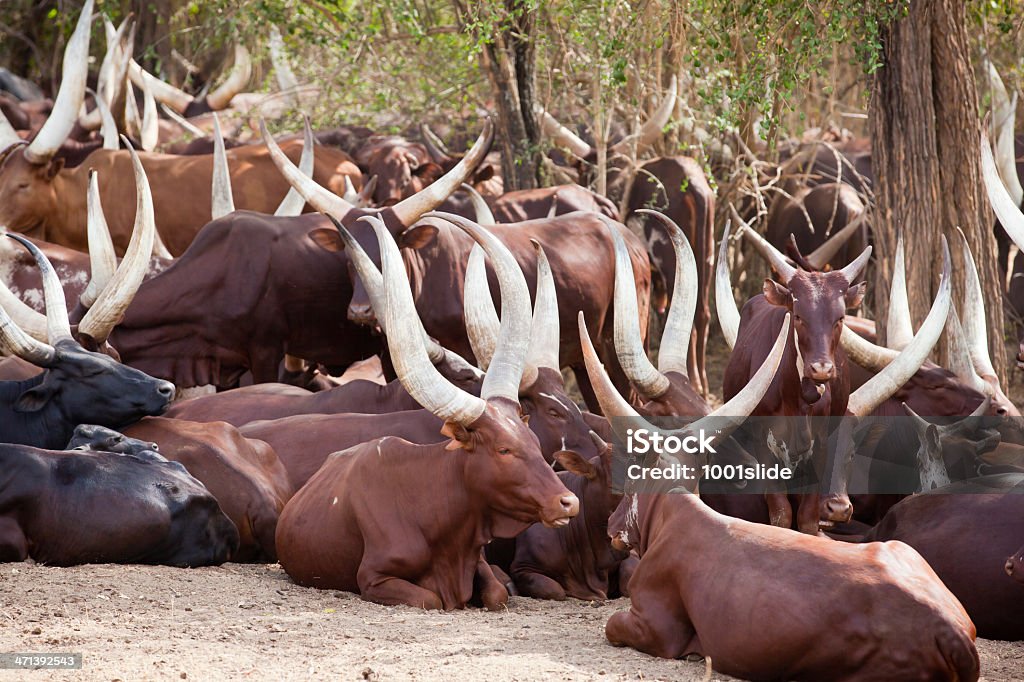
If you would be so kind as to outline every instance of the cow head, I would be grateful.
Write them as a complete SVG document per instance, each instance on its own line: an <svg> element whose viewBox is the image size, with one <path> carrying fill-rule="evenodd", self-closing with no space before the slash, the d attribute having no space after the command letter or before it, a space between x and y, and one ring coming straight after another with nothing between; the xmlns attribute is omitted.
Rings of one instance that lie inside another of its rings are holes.
<svg viewBox="0 0 1024 682"><path fill-rule="evenodd" d="M550 264L540 243L533 239L537 260L537 293L530 333L529 349L518 395L522 409L529 418L529 427L538 437L544 457L551 463L556 451L572 449L587 459L598 454L594 447L589 426L575 402L567 395L560 369L559 351L560 347L559 316L556 288ZM480 366L486 369L490 366L500 335L500 322L494 307L486 275L483 249L474 245L466 269L464 292L464 314L468 339ZM452 214L435 214L455 223L473 225L470 221Z"/></svg>
<svg viewBox="0 0 1024 682"><path fill-rule="evenodd" d="M374 136L365 143L356 156L356 160L362 170L369 176L375 176L379 179L372 196L373 203L379 206L391 206L416 193L443 175L446 170L432 162L424 145L410 142L404 138L392 136Z"/></svg>
<svg viewBox="0 0 1024 682"><path fill-rule="evenodd" d="M607 531L608 517L622 499L621 491L616 492L612 489L613 481L612 473L613 449L611 445L606 443L595 433L591 432L590 436L598 455L588 458L573 450L565 450L555 453L555 460L568 472L583 478L583 483L581 487L582 510L603 532Z"/></svg>
<svg viewBox="0 0 1024 682"><path fill-rule="evenodd" d="M31 142L26 146L21 146L17 137L13 137L0 125L0 224L13 230L30 231L45 225L58 209L53 181L63 167L63 160L54 160L54 156L75 125L85 94L88 61L91 15L95 0L87 0L81 12L75 30L68 43L64 55L61 85L50 116Z"/></svg>
<svg viewBox="0 0 1024 682"><path fill-rule="evenodd" d="M463 452L464 481L476 504L491 510L492 529L498 536L523 530L519 525L539 520L550 526L564 526L578 511L578 499L563 486L541 454L538 439L530 430L518 401L518 391L525 363L530 327L529 291L515 258L494 236L468 221L459 225L484 247L494 264L502 290L503 315L500 337L479 398L458 389L439 375L428 356L398 247L381 220L369 218L376 230L382 254L385 301L384 326L397 375L410 395L444 422L442 433L449 439L445 449ZM508 519L510 525L502 524L501 518Z"/></svg>
<svg viewBox="0 0 1024 682"><path fill-rule="evenodd" d="M903 408L909 417L919 441L916 457L920 479L920 492L942 487L950 483L950 468L964 477L975 478L978 474L978 466L981 455L992 450L999 444L1001 437L997 430L984 427L985 416L989 410L989 401L985 400L970 416L951 424L943 425L930 422L921 417L904 403Z"/></svg>
<svg viewBox="0 0 1024 682"><path fill-rule="evenodd" d="M73 339L61 284L49 261L31 242L17 235L9 235L31 250L41 270L46 308L46 334L52 345L40 341L23 332L0 307L0 343L13 354L47 370L38 376L17 386L17 395L11 395L10 409L16 413L36 416L47 432L40 447L62 447L75 426L81 423L93 423L116 428L130 424L145 416L161 414L174 396L174 386L168 382L153 378L135 369L122 365L111 357L84 349Z"/></svg>

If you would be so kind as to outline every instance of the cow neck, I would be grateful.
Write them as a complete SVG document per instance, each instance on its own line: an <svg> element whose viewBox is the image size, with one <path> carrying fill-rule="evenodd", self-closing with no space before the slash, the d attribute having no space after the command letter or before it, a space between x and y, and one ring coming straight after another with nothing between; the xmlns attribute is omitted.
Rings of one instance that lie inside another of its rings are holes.
<svg viewBox="0 0 1024 682"><path fill-rule="evenodd" d="M39 386L49 374L48 370L36 376L20 381L8 381L0 382L0 422L3 426L0 436L9 442L50 449L62 449L71 437L71 430L68 426L68 421L51 400L42 409L30 412L19 412L14 409L14 404L23 393ZM13 438L8 434L19 434Z"/></svg>
<svg viewBox="0 0 1024 682"><path fill-rule="evenodd" d="M607 539L608 518L614 505L609 505L610 492L604 488L608 481L592 482L582 476L568 472L559 472L558 476L567 489L579 498L579 513L569 521L568 526L555 532L566 557L573 566L577 575L588 575L583 567L593 564L604 571L612 567L599 559L610 556L611 549ZM601 545L595 545L590 538L592 531L596 531ZM587 584L588 588L594 589L594 585Z"/></svg>

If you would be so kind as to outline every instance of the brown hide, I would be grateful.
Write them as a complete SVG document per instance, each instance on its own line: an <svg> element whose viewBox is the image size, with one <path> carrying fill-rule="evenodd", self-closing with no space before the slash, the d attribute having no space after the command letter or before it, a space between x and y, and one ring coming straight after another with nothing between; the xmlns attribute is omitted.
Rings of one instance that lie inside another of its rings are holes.
<svg viewBox="0 0 1024 682"><path fill-rule="evenodd" d="M943 488L908 497L891 508L881 522L867 534L866 540L901 540L916 549L964 606L977 628L979 636L996 639L1024 640L1024 590L1005 574L1006 557L1016 550L1024 533L1024 474L1001 474L952 484Z"/></svg>
<svg viewBox="0 0 1024 682"><path fill-rule="evenodd" d="M829 183L800 189L791 197L779 196L771 205L767 219L765 238L782 252L786 252L791 234L801 254L807 255L825 243L829 236L840 230L865 212L865 208L855 189L846 184ZM831 259L832 263L851 263L867 246L869 237L869 227L865 222Z"/></svg>
<svg viewBox="0 0 1024 682"><path fill-rule="evenodd" d="M630 581L631 609L612 615L605 630L611 644L632 647L652 655L674 659L693 653L707 657L718 672L747 679L838 680L853 679L906 680L937 679L977 680L980 673L974 626L961 605L918 554L901 543L853 545L726 517L707 508L694 493L654 493L625 498L610 523L613 537L625 530L627 543L639 552L640 562Z"/></svg>
<svg viewBox="0 0 1024 682"><path fill-rule="evenodd" d="M117 253L122 256L128 243L134 221L136 204L134 194L123 189L132 185L133 172L128 151L99 150L90 155L87 162L75 168L60 170L60 160L41 167L31 164L24 158L23 148L16 148L0 166L0 223L11 229L82 251L87 251L86 210L86 192L89 169L98 170L102 203ZM156 224L162 239L172 254L181 255L211 217L212 155L184 157L164 154L140 153L153 193ZM227 151L236 208L273 214L290 187L273 164L265 146L247 145ZM343 176L348 175L358 188L361 184L359 170L343 152L326 148L317 151L313 178L339 195L344 189ZM281 147L296 164L303 144L299 141L286 141ZM17 189L20 183L28 183L28 190Z"/></svg>
<svg viewBox="0 0 1024 682"><path fill-rule="evenodd" d="M238 530L240 538L239 549L232 559L236 561L276 561L274 538L278 517L294 490L285 468L272 448L266 442L242 437L236 429L225 423L199 423L156 417L142 420L124 430L124 435L158 444L162 455L172 461L179 462L212 493Z"/></svg>

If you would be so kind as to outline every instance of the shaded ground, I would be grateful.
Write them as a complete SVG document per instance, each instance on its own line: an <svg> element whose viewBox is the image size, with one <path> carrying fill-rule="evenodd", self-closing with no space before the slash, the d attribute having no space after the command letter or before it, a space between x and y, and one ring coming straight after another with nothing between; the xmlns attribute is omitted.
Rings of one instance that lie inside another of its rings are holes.
<svg viewBox="0 0 1024 682"><path fill-rule="evenodd" d="M629 607L624 599L599 604L575 601L557 603L514 597L507 612L491 613L477 609L448 613L427 612L407 607L386 607L367 603L348 593L302 588L291 583L280 567L230 564L217 568L189 570L155 567L101 565L59 569L27 564L1 564L0 569L0 652L84 653L84 669L77 672L0 672L0 680L72 679L77 680L181 680L257 679L424 680L703 680L706 672L703 662L667 661L607 645L602 626L613 612ZM985 680L1024 679L1024 643L979 641ZM714 673L713 680L731 679Z"/></svg>

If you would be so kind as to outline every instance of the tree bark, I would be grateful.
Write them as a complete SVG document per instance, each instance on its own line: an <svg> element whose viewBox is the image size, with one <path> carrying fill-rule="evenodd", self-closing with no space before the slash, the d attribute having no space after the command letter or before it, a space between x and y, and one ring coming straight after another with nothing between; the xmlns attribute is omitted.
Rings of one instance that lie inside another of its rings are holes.
<svg viewBox="0 0 1024 682"><path fill-rule="evenodd" d="M946 235L953 256L954 303L959 312L963 299L964 269L957 227L962 229L974 254L984 292L991 357L1001 382L1005 383L1002 290L992 229L993 219L981 181L977 148L980 132L977 95L966 29L964 4L956 0L916 0L909 4L908 15L883 29L883 67L876 72L872 88L870 129L877 202L873 233L876 260L874 287L875 315L880 337L884 342L888 295L897 235L903 232L907 270L908 299L915 328L925 318L936 291L942 267L941 236ZM938 361L945 366L946 356L944 341Z"/></svg>

